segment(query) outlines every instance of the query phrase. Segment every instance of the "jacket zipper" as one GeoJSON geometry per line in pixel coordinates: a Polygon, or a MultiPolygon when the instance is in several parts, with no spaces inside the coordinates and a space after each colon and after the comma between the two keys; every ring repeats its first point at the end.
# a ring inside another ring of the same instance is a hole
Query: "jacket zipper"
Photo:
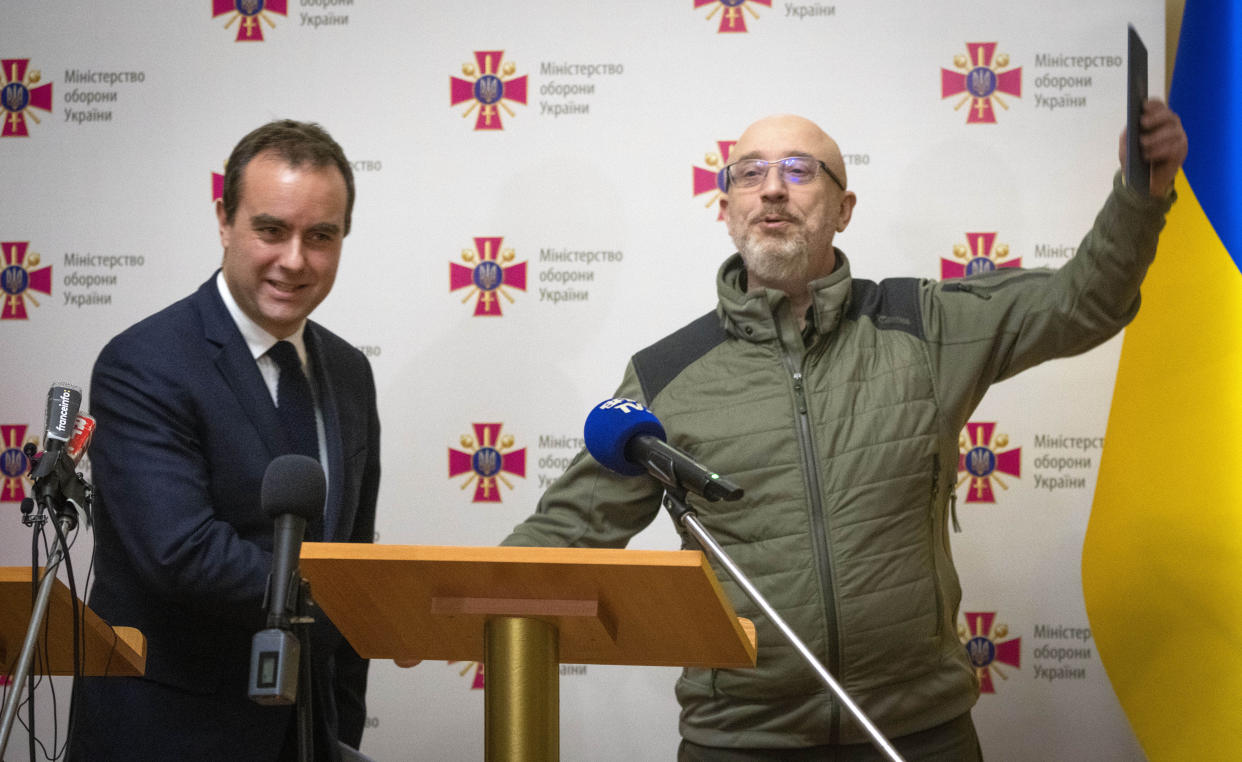
{"type": "MultiPolygon", "coordinates": [[[[933,456],[933,466],[931,494],[931,509],[933,513],[937,504],[940,474],[940,459],[938,453],[933,456]]],[[[961,529],[956,512],[956,489],[951,487],[949,494],[949,507],[952,526],[954,533],[961,533],[961,529]]]]}
{"type": "MultiPolygon", "coordinates": [[[[940,457],[938,452],[932,455],[932,481],[928,515],[932,523],[929,533],[931,545],[929,549],[932,571],[932,580],[935,593],[936,612],[942,612],[944,608],[938,560],[938,555],[941,542],[940,538],[942,525],[937,510],[940,479],[940,457]]],[[[941,629],[938,617],[933,632],[933,636],[937,637],[941,629]]],[[[952,485],[950,481],[951,491],[952,495],[952,485]]]]}
{"type": "Polygon", "coordinates": [[[1001,289],[1011,284],[1035,277],[1042,278],[1047,276],[1047,272],[1033,271],[1024,271],[1012,274],[996,284],[983,284],[964,281],[955,281],[944,283],[944,291],[968,293],[985,300],[990,300],[992,296],[992,291],[1001,289]]]}
{"type": "MultiPolygon", "coordinates": [[[[828,622],[828,663],[824,666],[840,683],[839,668],[841,663],[839,625],[836,613],[835,598],[830,562],[830,553],[827,542],[827,531],[817,467],[817,459],[805,390],[803,374],[796,366],[793,358],[785,351],[784,358],[787,369],[791,374],[797,407],[800,450],[810,504],[812,545],[822,590],[824,591],[825,614],[828,622]]],[[[831,714],[829,743],[838,743],[840,728],[840,707],[834,698],[831,703],[831,714]]]]}

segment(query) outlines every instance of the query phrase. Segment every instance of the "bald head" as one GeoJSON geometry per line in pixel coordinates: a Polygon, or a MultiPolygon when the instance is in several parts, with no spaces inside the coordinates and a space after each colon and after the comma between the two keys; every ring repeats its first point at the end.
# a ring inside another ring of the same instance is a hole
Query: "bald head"
{"type": "Polygon", "coordinates": [[[810,155],[824,162],[833,173],[848,187],[848,181],[842,155],[836,142],[815,123],[801,116],[789,114],[780,114],[762,118],[748,126],[730,152],[730,161],[751,158],[767,159],[782,158],[793,155],[810,155]]]}
{"type": "Polygon", "coordinates": [[[846,174],[842,156],[836,142],[812,121],[796,115],[774,115],[759,120],[746,129],[730,153],[731,164],[750,159],[768,162],[761,175],[752,174],[746,184],[731,183],[719,202],[729,232],[748,270],[748,289],[776,288],[790,295],[799,320],[810,300],[809,283],[834,271],[837,260],[833,243],[834,234],[846,230],[856,201],[855,193],[844,188],[846,174]],[[792,157],[809,157],[823,163],[840,180],[840,185],[825,172],[817,172],[808,179],[786,178],[785,165],[773,163],[792,157]]]}

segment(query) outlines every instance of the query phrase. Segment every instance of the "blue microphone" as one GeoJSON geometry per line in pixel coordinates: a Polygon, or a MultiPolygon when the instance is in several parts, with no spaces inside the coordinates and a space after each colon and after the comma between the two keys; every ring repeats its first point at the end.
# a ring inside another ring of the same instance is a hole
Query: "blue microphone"
{"type": "Polygon", "coordinates": [[[587,450],[604,467],[624,475],[650,474],[669,488],[686,490],[702,497],[710,502],[718,500],[733,501],[742,497],[743,491],[739,486],[697,462],[687,454],[667,443],[664,429],[657,417],[638,401],[622,398],[605,400],[590,411],[585,424],[584,435],[587,450]]]}

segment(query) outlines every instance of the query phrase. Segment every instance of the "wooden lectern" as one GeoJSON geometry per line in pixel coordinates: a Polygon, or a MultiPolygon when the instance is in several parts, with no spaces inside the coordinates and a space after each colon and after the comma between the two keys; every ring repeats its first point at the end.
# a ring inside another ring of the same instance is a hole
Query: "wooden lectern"
{"type": "MultiPolygon", "coordinates": [[[[79,602],[82,632],[83,675],[141,676],[144,672],[146,659],[146,639],[137,629],[128,627],[111,627],[89,608],[79,602]]],[[[22,567],[0,567],[0,660],[7,666],[17,658],[26,635],[32,611],[30,566],[22,567]]],[[[45,621],[46,639],[40,634],[39,643],[45,645],[41,660],[30,667],[37,674],[73,676],[72,597],[67,586],[59,578],[52,589],[45,621]]]]}
{"type": "Polygon", "coordinates": [[[485,665],[485,746],[488,760],[555,760],[559,754],[559,663],[740,668],[755,666],[756,653],[753,625],[735,615],[704,555],[697,551],[649,551],[606,549],[408,546],[343,543],[307,543],[302,546],[301,573],[311,584],[312,596],[360,655],[367,658],[479,661],[485,665]]]}

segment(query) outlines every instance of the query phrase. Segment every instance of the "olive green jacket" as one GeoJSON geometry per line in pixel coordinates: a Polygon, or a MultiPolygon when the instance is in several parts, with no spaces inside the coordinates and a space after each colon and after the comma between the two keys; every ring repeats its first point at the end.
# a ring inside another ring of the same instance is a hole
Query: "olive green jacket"
{"type": "MultiPolygon", "coordinates": [[[[1143,199],[1118,183],[1074,257],[1058,270],[1003,269],[944,282],[897,278],[877,283],[854,278],[842,252],[834,273],[811,284],[814,297],[807,334],[802,334],[785,293],[774,290],[747,291],[741,257],[731,256],[718,271],[719,308],[632,357],[617,395],[645,402],[665,426],[669,442],[745,488],[741,501],[708,503],[690,498],[701,521],[882,732],[893,738],[937,725],[968,711],[978,697],[978,681],[956,632],[960,585],[951,555],[948,528],[959,460],[959,433],[991,384],[1052,358],[1078,354],[1114,336],[1137,313],[1141,281],[1152,259],[1170,200],[1143,199]]],[[[682,736],[697,744],[725,747],[792,747],[867,741],[865,734],[769,622],[717,565],[725,591],[740,615],[756,620],[759,662],[754,670],[686,669],[678,682],[682,736]]],[[[653,478],[611,474],[583,452],[545,493],[536,511],[505,540],[505,544],[620,547],[656,517],[663,488],[653,478]]]]}

